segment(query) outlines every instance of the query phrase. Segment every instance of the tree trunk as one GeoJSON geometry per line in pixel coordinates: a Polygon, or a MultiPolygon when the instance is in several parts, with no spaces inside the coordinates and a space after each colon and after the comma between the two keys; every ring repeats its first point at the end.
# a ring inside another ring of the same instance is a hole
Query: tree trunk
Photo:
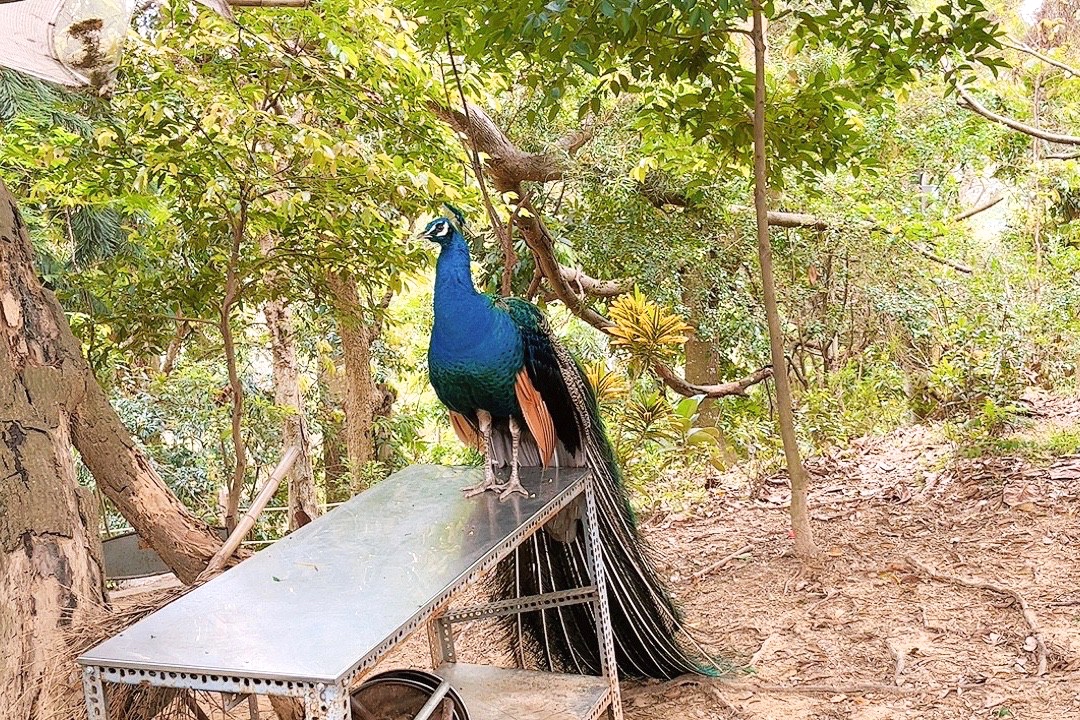
{"type": "Polygon", "coordinates": [[[765,44],[762,13],[762,0],[753,0],[753,34],[755,66],[754,139],[754,192],[759,256],[762,278],[763,298],[767,317],[779,424],[791,485],[790,513],[796,553],[801,558],[810,558],[817,554],[808,515],[807,500],[807,475],[799,454],[785,354],[785,340],[779,316],[772,259],[772,250],[769,236],[765,134],[765,44]]]}
{"type": "Polygon", "coordinates": [[[6,188],[0,183],[0,388],[0,516],[0,717],[16,720],[49,716],[70,705],[72,698],[57,697],[58,688],[46,682],[49,666],[65,647],[64,629],[83,620],[104,602],[100,541],[98,536],[99,510],[91,492],[78,486],[70,439],[71,415],[67,399],[82,392],[80,375],[56,345],[59,330],[50,299],[39,286],[31,264],[30,247],[14,203],[6,188]]]}
{"type": "MultiPolygon", "coordinates": [[[[206,524],[194,516],[170,491],[113,410],[81,352],[81,344],[72,334],[63,311],[52,293],[43,288],[34,271],[30,243],[10,192],[0,183],[0,305],[6,325],[8,350],[29,357],[35,364],[23,373],[27,383],[28,401],[37,405],[40,399],[51,398],[56,412],[68,415],[71,439],[101,490],[138,533],[184,583],[192,582],[222,544],[206,524]],[[32,336],[26,327],[38,329],[32,336]]],[[[14,402],[5,396],[0,404],[14,402]]]]}
{"type": "MultiPolygon", "coordinates": [[[[685,377],[687,381],[696,385],[712,385],[718,382],[720,373],[718,352],[714,341],[700,339],[696,330],[689,335],[685,347],[685,377]]],[[[690,309],[688,321],[693,328],[699,328],[703,320],[703,304],[707,306],[711,301],[709,290],[704,281],[701,271],[697,269],[689,269],[681,273],[683,305],[690,309]]],[[[715,426],[719,419],[720,404],[716,398],[704,398],[698,409],[700,423],[704,426],[715,426]]]]}
{"type": "MultiPolygon", "coordinates": [[[[69,434],[70,417],[61,408],[62,369],[50,366],[10,341],[48,330],[36,321],[44,316],[41,306],[23,305],[20,309],[26,324],[21,324],[5,294],[1,333],[7,341],[0,353],[0,383],[14,391],[4,398],[0,428],[0,572],[0,710],[0,717],[12,720],[55,716],[74,699],[61,695],[65,685],[49,681],[51,666],[66,648],[66,629],[82,623],[104,604],[100,541],[98,535],[99,510],[91,492],[77,485],[69,434]],[[45,390],[41,381],[49,381],[54,390],[45,390]]],[[[3,278],[5,292],[8,278],[3,278]]]]}
{"type": "Polygon", "coordinates": [[[354,279],[337,274],[330,274],[328,280],[331,289],[343,352],[345,368],[345,383],[346,445],[349,467],[355,482],[360,482],[364,466],[374,458],[373,426],[380,395],[371,371],[371,345],[380,330],[376,324],[364,324],[364,309],[361,305],[354,279]]]}
{"type": "MultiPolygon", "coordinates": [[[[310,454],[310,446],[304,399],[299,386],[299,376],[292,313],[287,303],[279,299],[271,299],[264,302],[263,309],[271,339],[272,365],[275,404],[288,412],[282,431],[283,452],[292,446],[299,447],[301,454],[288,474],[288,514],[290,531],[299,527],[298,517],[313,519],[320,515],[310,454]]],[[[260,248],[264,256],[272,252],[275,244],[273,236],[265,235],[260,239],[260,248]]],[[[267,278],[267,283],[273,285],[277,283],[276,273],[267,278]]]]}
{"type": "Polygon", "coordinates": [[[320,360],[319,383],[319,423],[322,430],[322,460],[324,475],[324,485],[327,503],[340,502],[348,499],[351,495],[347,484],[347,454],[344,438],[344,426],[341,409],[344,405],[344,394],[342,386],[342,371],[333,358],[324,356],[320,360]]]}
{"type": "Polygon", "coordinates": [[[244,409],[244,393],[238,370],[236,350],[231,325],[231,315],[233,306],[239,297],[240,281],[238,274],[239,254],[246,222],[246,205],[241,201],[240,217],[232,221],[233,233],[232,249],[226,277],[224,294],[219,317],[219,328],[222,336],[229,383],[229,395],[231,402],[231,434],[233,449],[233,465],[227,493],[224,520],[227,532],[231,534],[239,521],[239,508],[247,466],[247,450],[242,428],[244,409]]]}
{"type": "MultiPolygon", "coordinates": [[[[688,337],[685,347],[686,362],[685,367],[685,376],[688,382],[698,385],[711,385],[716,383],[719,377],[718,356],[713,342],[699,339],[696,334],[692,334],[688,337]]],[[[720,403],[715,398],[704,398],[699,407],[699,421],[702,426],[715,426],[720,419],[720,403]]],[[[689,322],[694,323],[692,315],[689,322]]]]}

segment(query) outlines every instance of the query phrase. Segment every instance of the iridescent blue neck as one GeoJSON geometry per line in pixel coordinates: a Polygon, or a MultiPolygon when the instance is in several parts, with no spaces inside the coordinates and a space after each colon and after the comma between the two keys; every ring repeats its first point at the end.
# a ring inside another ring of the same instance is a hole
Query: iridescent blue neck
{"type": "Polygon", "coordinates": [[[451,239],[443,245],[437,262],[434,295],[435,331],[440,334],[448,332],[454,334],[474,332],[478,324],[482,324],[491,311],[490,300],[476,290],[471,275],[469,248],[464,238],[455,230],[451,239]]]}

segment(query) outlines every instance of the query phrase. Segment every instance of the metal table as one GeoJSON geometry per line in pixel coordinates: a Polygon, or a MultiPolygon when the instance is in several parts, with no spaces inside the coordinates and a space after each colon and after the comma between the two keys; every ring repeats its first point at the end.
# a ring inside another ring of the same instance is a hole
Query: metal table
{"type": "Polygon", "coordinates": [[[350,687],[377,661],[411,633],[427,623],[435,672],[450,680],[464,698],[473,719],[595,720],[606,710],[617,720],[622,716],[599,544],[591,477],[585,469],[522,469],[521,478],[530,495],[501,501],[492,493],[465,499],[462,489],[480,480],[480,469],[415,465],[400,472],[81,655],[89,720],[108,720],[105,690],[109,683],[138,684],[242,694],[269,694],[301,698],[309,720],[347,720],[350,687]],[[603,676],[596,677],[472,666],[454,663],[452,623],[467,619],[581,602],[592,603],[597,619],[603,676]],[[569,505],[581,502],[593,584],[587,588],[490,604],[447,613],[451,599],[569,505]]]}

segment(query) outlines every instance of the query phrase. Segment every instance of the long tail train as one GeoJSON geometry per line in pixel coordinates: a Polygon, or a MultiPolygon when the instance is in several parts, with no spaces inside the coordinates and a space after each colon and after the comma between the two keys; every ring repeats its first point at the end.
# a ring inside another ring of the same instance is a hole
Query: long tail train
{"type": "MultiPolygon", "coordinates": [[[[592,389],[582,370],[564,348],[555,345],[559,368],[575,406],[583,443],[573,460],[590,468],[594,478],[601,551],[606,570],[608,598],[618,671],[622,677],[668,679],[686,673],[716,675],[729,669],[701,652],[683,627],[682,615],[657,573],[648,548],[640,534],[613,450],[606,434],[592,389]]],[[[601,670],[599,645],[592,605],[581,604],[529,612],[506,618],[503,626],[511,646],[535,666],[543,669],[597,675],[601,670]]],[[[498,600],[572,589],[590,584],[584,532],[566,533],[543,531],[535,534],[497,567],[493,580],[493,594],[498,600]]],[[[502,456],[500,443],[496,443],[496,456],[502,456]]],[[[564,464],[568,459],[565,453],[559,453],[564,464]]]]}

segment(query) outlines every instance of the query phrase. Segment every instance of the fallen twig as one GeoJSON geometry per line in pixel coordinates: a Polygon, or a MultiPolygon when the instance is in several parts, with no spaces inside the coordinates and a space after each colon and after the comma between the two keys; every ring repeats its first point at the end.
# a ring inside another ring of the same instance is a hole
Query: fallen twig
{"type": "Polygon", "coordinates": [[[887,643],[887,647],[889,651],[893,656],[895,661],[893,681],[893,685],[901,686],[903,681],[902,678],[906,667],[907,655],[907,649],[903,647],[895,647],[891,644],[887,643]]]}
{"type": "Polygon", "coordinates": [[[725,698],[719,688],[714,684],[710,684],[709,689],[716,701],[733,714],[738,717],[743,717],[742,711],[725,698]]]}
{"type": "Polygon", "coordinates": [[[700,579],[712,572],[725,566],[728,562],[745,553],[751,551],[753,547],[750,543],[726,556],[715,563],[693,574],[695,579],[700,579]]]}
{"type": "Polygon", "coordinates": [[[909,565],[926,575],[934,579],[970,588],[987,590],[1011,597],[1020,609],[1023,617],[1028,626],[1032,636],[1035,640],[1038,663],[1036,676],[1043,676],[1047,670],[1047,648],[1034,612],[1023,596],[1015,589],[996,583],[975,578],[970,578],[942,573],[908,555],[905,560],[909,565]]]}
{"type": "Polygon", "coordinates": [[[764,692],[792,694],[814,694],[847,695],[866,693],[877,693],[897,695],[914,695],[926,692],[926,690],[908,687],[902,687],[881,683],[856,683],[849,685],[794,685],[790,686],[778,685],[771,685],[753,682],[745,685],[748,689],[764,692]]]}
{"type": "Polygon", "coordinates": [[[749,660],[748,667],[752,668],[756,668],[761,659],[764,655],[768,647],[772,641],[779,637],[779,633],[772,633],[762,641],[761,645],[759,648],[749,660]]]}
{"type": "MultiPolygon", "coordinates": [[[[830,500],[821,500],[809,503],[808,510],[816,510],[832,506],[841,505],[875,499],[879,497],[886,488],[881,488],[867,495],[862,495],[851,497],[843,497],[830,500]]],[[[760,504],[747,506],[747,509],[756,510],[784,510],[790,508],[790,501],[779,504],[760,504]]]]}

